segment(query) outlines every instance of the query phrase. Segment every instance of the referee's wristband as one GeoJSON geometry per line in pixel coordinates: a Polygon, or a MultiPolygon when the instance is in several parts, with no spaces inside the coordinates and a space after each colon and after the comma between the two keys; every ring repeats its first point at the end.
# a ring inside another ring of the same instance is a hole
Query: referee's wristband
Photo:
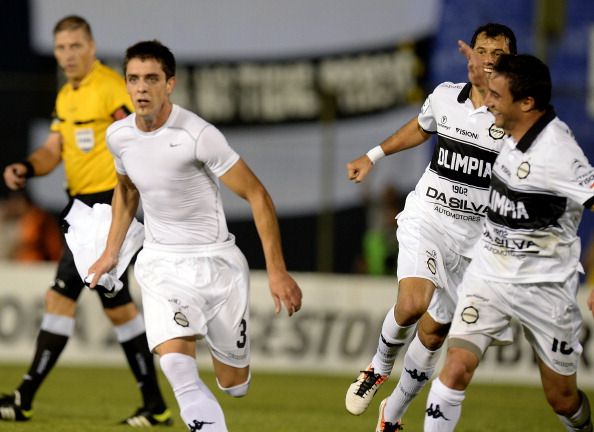
{"type": "Polygon", "coordinates": [[[25,175],[26,178],[30,178],[35,176],[35,172],[34,168],[32,164],[29,160],[25,160],[18,162],[25,166],[26,170],[25,175]]]}
{"type": "Polygon", "coordinates": [[[373,148],[366,153],[367,156],[371,161],[374,164],[382,158],[386,156],[381,146],[382,145],[377,145],[377,146],[373,148]]]}

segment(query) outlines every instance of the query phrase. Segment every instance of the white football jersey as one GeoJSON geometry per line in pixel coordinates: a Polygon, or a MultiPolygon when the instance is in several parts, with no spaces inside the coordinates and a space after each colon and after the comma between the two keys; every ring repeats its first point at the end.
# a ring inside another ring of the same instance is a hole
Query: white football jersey
{"type": "Polygon", "coordinates": [[[482,235],[475,251],[475,256],[469,270],[480,277],[495,281],[512,283],[561,282],[581,267],[579,263],[580,251],[580,241],[577,232],[584,207],[590,208],[594,203],[594,171],[567,125],[556,117],[554,110],[550,108],[517,144],[511,137],[506,137],[503,148],[494,165],[490,194],[488,214],[482,235]]]}
{"type": "Polygon", "coordinates": [[[446,82],[439,85],[426,100],[418,117],[419,124],[428,133],[437,134],[437,140],[432,159],[411,195],[420,204],[428,223],[432,223],[447,239],[450,246],[455,252],[470,258],[472,249],[481,232],[481,226],[487,210],[488,192],[493,163],[501,147],[504,131],[494,125],[494,118],[484,105],[475,109],[469,98],[472,84],[446,82]]]}
{"type": "Polygon", "coordinates": [[[200,245],[227,241],[229,235],[222,203],[218,178],[230,169],[239,160],[239,155],[231,149],[221,132],[197,115],[174,104],[167,122],[158,130],[147,132],[140,131],[135,124],[136,114],[131,114],[127,118],[113,123],[107,130],[107,144],[114,157],[117,172],[128,176],[139,190],[144,212],[144,220],[147,242],[165,245],[200,245]]]}

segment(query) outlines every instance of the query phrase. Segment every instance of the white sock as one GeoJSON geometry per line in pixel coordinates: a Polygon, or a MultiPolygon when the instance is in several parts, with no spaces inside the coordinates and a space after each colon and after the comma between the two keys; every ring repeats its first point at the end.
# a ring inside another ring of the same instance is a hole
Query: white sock
{"type": "Polygon", "coordinates": [[[214,396],[198,376],[198,370],[195,359],[190,356],[178,353],[167,353],[160,358],[160,365],[172,388],[180,409],[180,415],[190,430],[202,430],[203,426],[209,425],[206,429],[210,432],[227,432],[224,416],[222,409],[214,396]]]}
{"type": "Polygon", "coordinates": [[[593,431],[593,425],[592,425],[590,408],[588,399],[584,392],[580,391],[581,399],[581,403],[577,411],[572,415],[568,417],[558,415],[558,417],[564,425],[566,430],[570,432],[576,431],[591,432],[593,431]]]}
{"type": "Polygon", "coordinates": [[[405,354],[403,368],[400,378],[396,387],[389,397],[384,410],[384,415],[386,420],[393,423],[397,420],[402,418],[408,407],[412,401],[420,392],[426,383],[431,379],[440,355],[441,350],[429,351],[422,343],[416,334],[405,354]]]}
{"type": "Polygon", "coordinates": [[[461,412],[461,404],[464,399],[464,391],[451,389],[446,386],[437,377],[432,383],[431,388],[426,405],[424,428],[424,432],[453,432],[460,418],[461,412]]]}
{"type": "Polygon", "coordinates": [[[379,338],[377,350],[372,360],[372,365],[375,372],[385,376],[391,373],[396,357],[400,350],[408,341],[414,332],[416,324],[406,327],[402,327],[397,324],[394,315],[394,308],[391,308],[386,315],[382,327],[381,333],[379,338]]]}

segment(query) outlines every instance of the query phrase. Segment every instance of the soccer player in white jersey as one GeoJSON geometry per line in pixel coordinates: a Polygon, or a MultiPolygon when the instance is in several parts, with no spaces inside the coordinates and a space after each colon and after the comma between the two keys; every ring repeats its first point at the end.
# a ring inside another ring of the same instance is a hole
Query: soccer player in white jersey
{"type": "Polygon", "coordinates": [[[432,159],[413,192],[408,195],[404,210],[398,217],[397,235],[399,244],[397,274],[399,286],[396,304],[387,312],[381,331],[376,353],[368,366],[349,387],[345,401],[347,411],[359,416],[366,410],[380,385],[388,379],[399,351],[411,338],[419,320],[418,331],[406,353],[403,370],[398,385],[392,394],[380,404],[377,432],[400,430],[402,416],[413,399],[432,375],[455,308],[456,291],[471,257],[471,247],[480,234],[480,227],[486,211],[491,168],[502,143],[503,131],[494,125],[494,118],[484,105],[483,96],[486,90],[486,76],[500,54],[517,52],[514,32],[504,25],[489,23],[475,30],[470,46],[459,40],[460,51],[469,59],[469,83],[441,83],[427,98],[419,114],[381,144],[347,165],[348,179],[361,182],[381,157],[423,144],[433,134],[437,134],[437,142],[432,159]]]}
{"type": "MultiPolygon", "coordinates": [[[[460,417],[464,393],[487,347],[511,343],[513,335],[510,320],[515,317],[522,326],[526,337],[534,349],[546,398],[567,431],[593,431],[589,403],[585,394],[578,389],[576,382],[577,367],[582,348],[578,339],[582,322],[577,301],[580,243],[577,230],[584,207],[594,210],[594,169],[575,140],[569,127],[559,119],[550,105],[551,85],[549,70],[540,60],[530,55],[509,56],[500,56],[489,81],[486,103],[495,116],[496,125],[503,128],[507,134],[500,154],[494,164],[491,182],[489,208],[482,235],[477,243],[473,260],[467,270],[459,295],[459,301],[448,339],[448,352],[445,365],[438,378],[433,381],[427,403],[424,431],[453,431],[460,417]]],[[[587,302],[591,310],[594,297],[592,292],[587,302]]]]}
{"type": "Polygon", "coordinates": [[[215,127],[196,115],[172,103],[170,97],[175,85],[175,59],[170,50],[157,41],[144,41],[132,46],[126,52],[124,67],[127,88],[135,108],[135,113],[123,121],[115,122],[107,131],[107,143],[115,158],[118,182],[113,200],[113,219],[104,253],[88,272],[95,275],[90,285],[94,287],[101,275],[114,267],[127,229],[141,199],[144,208],[146,240],[135,267],[135,274],[141,288],[149,348],[160,356],[160,365],[172,388],[179,405],[181,417],[191,431],[201,430],[219,432],[227,430],[223,412],[215,397],[200,379],[195,361],[196,339],[204,337],[210,350],[218,385],[221,390],[236,398],[247,394],[250,378],[249,270],[245,259],[228,231],[221,201],[219,181],[249,203],[263,247],[271,292],[277,314],[284,305],[290,316],[301,308],[301,290],[286,269],[281,247],[279,228],[272,200],[263,185],[215,127]]]}

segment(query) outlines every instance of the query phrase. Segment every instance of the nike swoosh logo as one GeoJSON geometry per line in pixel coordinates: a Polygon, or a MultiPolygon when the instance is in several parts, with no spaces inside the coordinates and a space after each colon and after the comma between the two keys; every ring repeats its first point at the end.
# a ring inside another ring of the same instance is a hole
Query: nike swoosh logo
{"type": "Polygon", "coordinates": [[[172,147],[177,147],[181,145],[181,143],[169,143],[169,146],[172,147]]]}

